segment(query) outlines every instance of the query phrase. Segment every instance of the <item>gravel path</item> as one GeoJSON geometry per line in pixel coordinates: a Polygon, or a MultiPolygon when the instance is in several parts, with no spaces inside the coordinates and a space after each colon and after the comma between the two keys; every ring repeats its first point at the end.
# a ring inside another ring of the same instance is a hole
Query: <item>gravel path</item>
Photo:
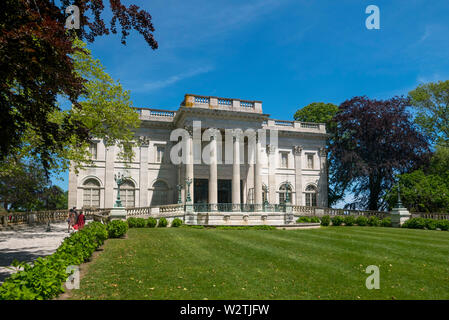
{"type": "Polygon", "coordinates": [[[38,225],[34,227],[25,226],[21,229],[0,231],[0,284],[14,271],[6,268],[11,265],[12,261],[15,259],[22,261],[31,262],[37,258],[52,254],[59,246],[64,238],[69,235],[66,222],[51,223],[51,232],[46,232],[47,226],[45,225],[38,225]]]}

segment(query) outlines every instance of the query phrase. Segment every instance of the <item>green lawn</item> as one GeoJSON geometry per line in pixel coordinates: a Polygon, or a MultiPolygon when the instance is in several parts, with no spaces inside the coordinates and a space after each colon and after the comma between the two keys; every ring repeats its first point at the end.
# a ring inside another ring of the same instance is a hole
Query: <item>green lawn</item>
{"type": "Polygon", "coordinates": [[[388,299],[449,299],[449,232],[371,227],[324,227],[320,229],[306,230],[225,230],[184,228],[142,229],[129,229],[128,239],[112,239],[107,241],[104,250],[90,266],[86,275],[81,282],[81,288],[72,295],[74,299],[388,299]],[[380,269],[380,290],[365,288],[365,280],[369,275],[364,272],[368,265],[377,265],[380,269]]]}

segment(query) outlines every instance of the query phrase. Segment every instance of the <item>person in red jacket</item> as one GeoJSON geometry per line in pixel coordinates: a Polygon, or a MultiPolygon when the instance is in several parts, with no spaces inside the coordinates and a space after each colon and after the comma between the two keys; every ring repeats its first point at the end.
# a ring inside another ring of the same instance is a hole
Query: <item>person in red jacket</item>
{"type": "Polygon", "coordinates": [[[85,217],[83,213],[83,212],[82,210],[78,216],[78,220],[77,223],[78,227],[77,229],[79,230],[83,228],[85,223],[85,217]]]}

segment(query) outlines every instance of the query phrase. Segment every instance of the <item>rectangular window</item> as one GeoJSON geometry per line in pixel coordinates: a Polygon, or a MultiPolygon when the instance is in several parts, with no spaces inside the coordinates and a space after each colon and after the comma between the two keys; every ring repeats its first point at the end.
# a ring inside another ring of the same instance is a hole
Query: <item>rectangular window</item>
{"type": "Polygon", "coordinates": [[[314,167],[314,154],[307,154],[307,168],[309,169],[313,169],[314,167]]]}
{"type": "Polygon", "coordinates": [[[164,158],[164,156],[165,146],[164,146],[158,145],[160,146],[156,146],[156,163],[162,163],[164,158]]]}
{"type": "Polygon", "coordinates": [[[288,168],[288,153],[286,152],[282,152],[281,155],[281,168],[288,168]]]}
{"type": "Polygon", "coordinates": [[[91,143],[90,144],[89,151],[91,155],[91,159],[94,160],[98,159],[97,158],[97,143],[93,142],[91,143]]]}

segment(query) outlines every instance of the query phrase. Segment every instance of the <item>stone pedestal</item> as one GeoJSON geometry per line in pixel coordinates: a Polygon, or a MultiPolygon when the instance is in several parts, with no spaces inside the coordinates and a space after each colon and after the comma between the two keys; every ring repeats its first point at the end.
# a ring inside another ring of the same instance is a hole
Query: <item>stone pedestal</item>
{"type": "Polygon", "coordinates": [[[110,220],[126,220],[126,211],[124,207],[115,207],[110,210],[110,220]]]}
{"type": "Polygon", "coordinates": [[[197,213],[194,212],[193,208],[193,204],[192,202],[188,202],[185,206],[185,217],[184,219],[186,224],[195,225],[197,224],[197,213]]]}
{"type": "Polygon", "coordinates": [[[411,214],[410,213],[406,208],[402,207],[396,207],[395,209],[394,207],[390,213],[391,215],[392,226],[395,227],[401,227],[404,222],[410,219],[411,214]]]}
{"type": "Polygon", "coordinates": [[[286,224],[290,224],[294,223],[294,219],[293,208],[291,203],[285,203],[285,222],[286,224]]]}
{"type": "Polygon", "coordinates": [[[33,214],[29,214],[28,217],[28,223],[29,225],[33,225],[35,224],[37,219],[36,214],[32,213],[33,214]]]}

